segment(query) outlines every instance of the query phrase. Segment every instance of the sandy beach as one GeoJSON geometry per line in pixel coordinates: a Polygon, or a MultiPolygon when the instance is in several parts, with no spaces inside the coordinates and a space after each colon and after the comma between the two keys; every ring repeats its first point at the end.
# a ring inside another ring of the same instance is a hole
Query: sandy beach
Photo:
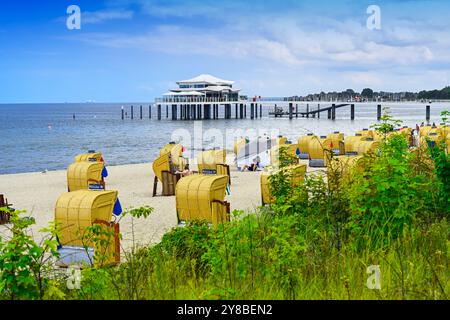
{"type": "MultiPolygon", "coordinates": [[[[154,176],[151,163],[115,166],[108,166],[109,175],[106,181],[108,190],[118,190],[120,199],[123,209],[148,205],[154,208],[154,213],[148,218],[131,221],[131,217],[124,217],[121,222],[121,231],[123,235],[122,246],[126,249],[132,246],[132,227],[134,223],[134,230],[135,242],[141,245],[157,243],[163,235],[177,225],[177,220],[175,206],[175,197],[152,197],[154,176]]],[[[46,173],[28,173],[22,174],[0,175],[0,193],[5,195],[14,208],[27,211],[28,215],[36,218],[36,224],[32,230],[35,239],[39,241],[43,237],[38,231],[54,219],[54,207],[59,196],[67,191],[66,171],[50,171],[46,173]]],[[[227,201],[231,203],[231,209],[249,211],[261,205],[260,182],[260,174],[251,172],[239,172],[232,166],[232,180],[231,195],[227,196],[227,201]]],[[[0,234],[5,233],[5,226],[0,226],[0,234]]],[[[159,193],[161,187],[159,183],[159,193]]]]}

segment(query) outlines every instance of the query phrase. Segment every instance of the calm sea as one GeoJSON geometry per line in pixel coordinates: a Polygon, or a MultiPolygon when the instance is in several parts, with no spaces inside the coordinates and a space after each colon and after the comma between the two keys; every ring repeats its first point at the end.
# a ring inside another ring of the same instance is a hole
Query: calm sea
{"type": "MultiPolygon", "coordinates": [[[[153,120],[148,117],[148,104],[144,105],[143,121],[139,119],[139,107],[134,107],[134,120],[130,119],[130,104],[25,104],[23,105],[0,105],[0,174],[66,169],[76,154],[91,150],[102,151],[108,165],[140,163],[153,161],[161,147],[172,139],[172,133],[182,128],[193,134],[194,130],[194,121],[173,121],[166,119],[166,111],[163,107],[163,121],[156,120],[156,110],[153,110],[153,120]],[[121,121],[121,108],[124,105],[129,117],[121,121]]],[[[294,139],[310,130],[319,135],[338,130],[347,134],[351,134],[376,122],[376,104],[356,104],[356,121],[350,121],[350,107],[337,110],[337,119],[333,121],[325,119],[327,113],[323,113],[321,119],[312,119],[300,118],[292,120],[268,117],[269,108],[265,106],[262,119],[252,120],[213,120],[201,122],[203,132],[221,132],[225,135],[226,130],[240,129],[245,130],[253,128],[262,132],[277,129],[290,139],[294,139]]],[[[401,104],[389,103],[393,116],[404,121],[405,125],[413,126],[425,120],[425,104],[401,104]]],[[[450,103],[434,103],[432,105],[431,122],[440,123],[440,111],[450,110],[450,103]]],[[[301,105],[298,110],[305,110],[307,106],[301,105]]],[[[234,106],[232,114],[234,118],[234,106]]],[[[201,124],[197,121],[196,126],[201,124]]]]}

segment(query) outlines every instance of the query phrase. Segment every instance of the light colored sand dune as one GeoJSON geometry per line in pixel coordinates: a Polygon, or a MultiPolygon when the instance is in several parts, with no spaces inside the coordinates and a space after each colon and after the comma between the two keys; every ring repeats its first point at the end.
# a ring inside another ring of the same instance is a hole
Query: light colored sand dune
{"type": "MultiPolygon", "coordinates": [[[[147,219],[134,220],[135,241],[141,244],[157,243],[163,235],[177,224],[175,205],[175,197],[152,197],[153,183],[154,177],[151,164],[142,164],[108,167],[109,175],[107,179],[107,190],[119,190],[119,198],[123,208],[138,207],[149,205],[155,209],[153,214],[147,219]]],[[[67,191],[66,174],[65,170],[43,173],[33,173],[6,175],[0,175],[0,193],[6,195],[10,203],[13,203],[15,208],[25,210],[36,219],[36,226],[32,229],[36,239],[41,239],[37,231],[54,219],[54,206],[59,196],[67,191]]],[[[231,204],[232,210],[250,210],[258,206],[261,202],[259,173],[239,172],[233,170],[231,195],[226,198],[231,204]]],[[[130,217],[126,217],[121,222],[121,229],[124,239],[122,243],[125,249],[132,245],[132,222],[130,217]]],[[[5,227],[0,225],[0,234],[5,232],[5,227]]]]}

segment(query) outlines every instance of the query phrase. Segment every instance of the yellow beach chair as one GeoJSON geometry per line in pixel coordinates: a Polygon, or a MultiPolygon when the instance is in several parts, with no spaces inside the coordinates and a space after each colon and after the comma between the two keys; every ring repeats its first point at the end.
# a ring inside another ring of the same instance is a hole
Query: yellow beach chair
{"type": "Polygon", "coordinates": [[[280,144],[282,145],[277,145],[271,148],[270,151],[270,156],[271,166],[276,167],[280,167],[280,159],[281,153],[285,152],[284,153],[287,158],[289,158],[285,160],[291,162],[291,164],[298,164],[299,160],[297,153],[299,149],[298,144],[280,144]]]}
{"type": "Polygon", "coordinates": [[[272,195],[270,187],[270,177],[281,172],[281,171],[285,173],[291,177],[291,181],[292,187],[296,188],[301,185],[304,180],[306,174],[307,166],[304,164],[298,164],[296,165],[290,166],[279,169],[272,167],[266,167],[262,173],[260,179],[261,187],[262,205],[270,204],[274,203],[276,199],[272,195]]]}
{"type": "Polygon", "coordinates": [[[300,153],[299,158],[302,159],[306,160],[309,159],[309,144],[313,139],[317,139],[318,137],[312,134],[308,134],[308,135],[300,137],[298,140],[298,145],[300,153]]]}
{"type": "Polygon", "coordinates": [[[179,144],[170,143],[172,144],[168,144],[160,150],[160,156],[154,160],[152,165],[154,174],[155,174],[153,189],[153,197],[155,197],[157,193],[157,189],[158,181],[160,181],[162,185],[162,196],[173,196],[175,193],[175,187],[178,181],[181,177],[181,175],[175,173],[178,171],[183,171],[187,162],[183,157],[183,147],[179,144]]]}
{"type": "Polygon", "coordinates": [[[230,167],[226,163],[226,150],[211,150],[207,151],[199,152],[197,156],[198,169],[200,174],[211,175],[225,175],[229,177],[229,182],[231,185],[231,180],[230,167]]]}
{"type": "Polygon", "coordinates": [[[333,157],[327,164],[327,173],[328,181],[333,188],[340,188],[341,184],[345,184],[351,176],[351,172],[355,169],[360,170],[364,170],[364,167],[362,159],[364,157],[360,156],[345,155],[341,156],[333,157]]]}
{"type": "Polygon", "coordinates": [[[344,133],[340,133],[339,131],[334,132],[334,133],[327,135],[327,138],[331,139],[332,145],[331,144],[332,150],[334,155],[343,155],[345,154],[345,150],[344,139],[345,141],[344,133]]]}
{"type": "Polygon", "coordinates": [[[310,140],[308,149],[309,151],[309,167],[327,167],[327,162],[332,155],[332,140],[326,137],[327,136],[322,136],[322,137],[310,140]]]}
{"type": "Polygon", "coordinates": [[[204,175],[193,175],[183,178],[179,181],[176,187],[176,206],[178,222],[201,221],[206,221],[211,224],[216,228],[219,224],[230,220],[230,207],[229,203],[225,201],[225,194],[228,183],[228,176],[224,175],[220,176],[204,175]]]}
{"type": "Polygon", "coordinates": [[[105,184],[104,180],[102,176],[102,172],[104,168],[104,164],[101,162],[91,162],[84,161],[80,162],[76,162],[70,165],[67,171],[67,175],[68,191],[70,192],[80,190],[88,190],[92,187],[99,189],[105,189],[105,184]]]}
{"type": "Polygon", "coordinates": [[[104,162],[103,159],[102,153],[93,151],[90,151],[90,152],[82,154],[77,155],[74,160],[74,162],[104,162]]]}
{"type": "Polygon", "coordinates": [[[60,252],[61,256],[59,265],[63,266],[82,261],[88,264],[94,262],[94,264],[103,266],[118,263],[120,262],[120,255],[119,225],[112,222],[113,212],[117,199],[118,191],[101,191],[79,190],[63,194],[57,201],[55,209],[55,219],[57,226],[59,241],[61,245],[60,252]],[[92,242],[92,238],[86,233],[86,228],[94,225],[100,225],[109,235],[102,234],[97,242],[98,247],[94,247],[95,243],[92,242]]]}

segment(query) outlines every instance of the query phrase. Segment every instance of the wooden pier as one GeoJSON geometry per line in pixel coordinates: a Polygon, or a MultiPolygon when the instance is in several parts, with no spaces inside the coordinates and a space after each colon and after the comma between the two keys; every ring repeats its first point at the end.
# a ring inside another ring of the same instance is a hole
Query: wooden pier
{"type": "MultiPolygon", "coordinates": [[[[348,107],[350,108],[350,120],[355,120],[355,103],[323,103],[287,100],[289,98],[265,98],[235,101],[217,100],[196,98],[196,99],[182,101],[178,99],[158,99],[152,104],[148,105],[148,118],[152,120],[154,111],[156,108],[156,120],[163,120],[163,110],[166,119],[174,120],[186,120],[193,121],[197,120],[242,119],[260,119],[265,116],[278,118],[287,117],[291,120],[295,118],[320,118],[336,120],[337,110],[348,107]],[[299,104],[306,105],[306,111],[299,111],[299,104]]],[[[133,104],[128,111],[123,106],[121,110],[121,116],[122,120],[129,117],[135,120],[133,104]]],[[[379,122],[382,116],[382,105],[378,104],[376,107],[376,117],[379,122]]],[[[425,117],[426,121],[430,121],[431,117],[431,107],[427,104],[425,112],[425,117]]],[[[144,117],[144,112],[143,105],[139,105],[139,118],[141,121],[144,117]]]]}

